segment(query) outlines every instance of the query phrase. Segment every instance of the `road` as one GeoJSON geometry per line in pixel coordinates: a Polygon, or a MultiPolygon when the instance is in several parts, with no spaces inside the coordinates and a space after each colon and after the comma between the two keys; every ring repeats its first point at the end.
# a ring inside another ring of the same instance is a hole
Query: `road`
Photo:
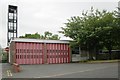
{"type": "Polygon", "coordinates": [[[4,67],[5,66],[8,64],[3,64],[3,74],[2,73],[4,79],[5,78],[9,78],[7,77],[12,78],[118,78],[118,63],[103,63],[95,64],[79,63],[71,63],[67,64],[51,64],[35,65],[21,65],[22,69],[23,70],[19,73],[13,73],[11,70],[12,76],[7,76],[9,75],[5,72],[10,69],[7,67],[8,68],[4,67]]]}
{"type": "Polygon", "coordinates": [[[2,63],[0,63],[0,80],[2,79],[2,63]]]}

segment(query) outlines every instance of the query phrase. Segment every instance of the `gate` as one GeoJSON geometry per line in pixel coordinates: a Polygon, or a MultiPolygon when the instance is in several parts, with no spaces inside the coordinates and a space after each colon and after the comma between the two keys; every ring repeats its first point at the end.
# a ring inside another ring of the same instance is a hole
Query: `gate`
{"type": "Polygon", "coordinates": [[[21,64],[43,64],[44,62],[44,58],[43,60],[44,57],[43,52],[44,44],[42,43],[34,43],[30,42],[32,43],[28,42],[27,43],[21,42],[16,42],[15,45],[16,43],[15,47],[16,45],[16,52],[15,53],[16,55],[15,60],[16,58],[16,63],[21,64]]]}
{"type": "Polygon", "coordinates": [[[48,64],[59,63],[69,63],[70,61],[69,57],[70,59],[70,57],[69,53],[70,55],[69,51],[70,53],[69,49],[69,45],[67,44],[61,44],[57,43],[55,44],[51,43],[47,43],[46,46],[46,51],[47,55],[46,53],[47,57],[47,62],[48,64]]]}

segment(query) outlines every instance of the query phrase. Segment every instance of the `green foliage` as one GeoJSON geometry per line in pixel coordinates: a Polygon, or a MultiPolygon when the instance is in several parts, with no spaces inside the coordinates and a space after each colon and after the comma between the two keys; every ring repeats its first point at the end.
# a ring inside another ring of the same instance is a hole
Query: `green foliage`
{"type": "Polygon", "coordinates": [[[2,60],[7,60],[7,53],[6,52],[2,52],[2,60]]]}
{"type": "Polygon", "coordinates": [[[59,40],[61,38],[56,34],[55,34],[49,39],[55,40],[59,40]]]}
{"type": "Polygon", "coordinates": [[[39,39],[40,37],[41,36],[37,33],[33,34],[25,34],[25,36],[20,36],[20,38],[32,38],[39,39]]]}
{"type": "Polygon", "coordinates": [[[20,38],[26,38],[39,39],[45,39],[58,40],[61,38],[56,34],[53,35],[51,32],[47,31],[43,33],[45,34],[43,35],[41,35],[37,33],[33,34],[25,34],[25,36],[20,36],[20,38]]]}
{"type": "Polygon", "coordinates": [[[0,62],[7,62],[7,52],[3,51],[5,50],[0,47],[0,62]]]}
{"type": "Polygon", "coordinates": [[[66,23],[65,22],[65,27],[62,27],[62,31],[59,32],[63,34],[66,36],[71,38],[84,49],[89,50],[89,52],[93,52],[91,51],[98,52],[100,48],[101,49],[106,48],[110,51],[114,48],[113,47],[115,48],[119,46],[120,48],[120,19],[115,15],[119,15],[115,12],[108,12],[105,10],[101,11],[97,10],[99,9],[95,10],[93,8],[92,6],[90,12],[86,12],[88,11],[82,13],[82,17],[78,16],[70,17],[72,18],[67,20],[69,21],[66,23]]]}

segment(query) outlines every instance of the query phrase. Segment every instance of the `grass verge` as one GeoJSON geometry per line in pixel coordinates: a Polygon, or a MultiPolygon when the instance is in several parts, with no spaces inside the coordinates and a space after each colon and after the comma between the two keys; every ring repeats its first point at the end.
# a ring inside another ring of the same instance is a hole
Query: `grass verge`
{"type": "Polygon", "coordinates": [[[119,62],[120,60],[82,60],[84,61],[80,61],[80,63],[110,63],[119,62]]]}

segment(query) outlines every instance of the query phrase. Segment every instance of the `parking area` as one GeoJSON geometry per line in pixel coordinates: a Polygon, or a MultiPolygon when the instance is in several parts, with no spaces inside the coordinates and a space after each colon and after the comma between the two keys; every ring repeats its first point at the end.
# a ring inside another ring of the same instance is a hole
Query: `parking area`
{"type": "Polygon", "coordinates": [[[3,72],[2,77],[5,78],[118,78],[118,63],[102,63],[96,64],[80,63],[70,63],[66,64],[51,64],[35,65],[20,65],[22,69],[22,71],[18,73],[13,73],[11,70],[9,75],[8,77],[8,72],[11,68],[12,67],[8,64],[3,64],[2,67],[3,72]]]}

